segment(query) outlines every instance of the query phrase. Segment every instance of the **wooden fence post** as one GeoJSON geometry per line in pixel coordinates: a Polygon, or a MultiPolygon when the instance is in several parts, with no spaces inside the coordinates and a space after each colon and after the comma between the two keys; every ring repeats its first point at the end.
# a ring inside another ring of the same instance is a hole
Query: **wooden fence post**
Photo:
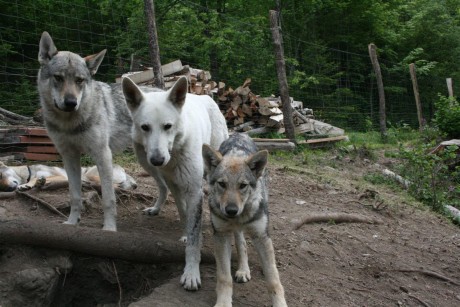
{"type": "Polygon", "coordinates": [[[417,81],[415,65],[416,64],[412,63],[410,64],[409,65],[409,69],[411,77],[413,88],[416,105],[418,118],[419,126],[420,131],[423,130],[424,124],[424,122],[422,114],[422,107],[419,94],[418,82],[417,81]]]}
{"type": "Polygon", "coordinates": [[[381,136],[384,141],[386,141],[387,137],[386,117],[384,88],[383,83],[380,66],[378,61],[375,44],[372,43],[368,45],[368,49],[370,57],[374,70],[376,77],[377,84],[379,96],[379,120],[381,136]]]}
{"type": "Polygon", "coordinates": [[[452,78],[446,78],[447,85],[449,97],[454,97],[453,89],[453,85],[452,78]]]}
{"type": "Polygon", "coordinates": [[[144,12],[146,16],[146,20],[149,36],[149,51],[152,63],[154,78],[154,85],[158,88],[163,89],[165,88],[163,75],[161,66],[160,55],[158,40],[156,24],[155,17],[154,5],[153,0],[144,0],[144,12]]]}
{"type": "Polygon", "coordinates": [[[270,9],[270,24],[275,52],[277,73],[280,90],[280,94],[282,105],[283,117],[286,135],[292,142],[296,143],[295,138],[295,130],[292,117],[292,107],[290,102],[290,98],[288,88],[285,66],[284,52],[282,44],[282,37],[280,33],[279,28],[278,12],[270,9]]]}

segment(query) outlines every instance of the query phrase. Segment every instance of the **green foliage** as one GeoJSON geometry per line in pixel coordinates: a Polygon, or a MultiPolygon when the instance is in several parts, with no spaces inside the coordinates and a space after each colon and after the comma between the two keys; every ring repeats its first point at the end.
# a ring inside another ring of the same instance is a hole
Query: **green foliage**
{"type": "Polygon", "coordinates": [[[401,146],[400,151],[400,157],[404,162],[401,168],[401,175],[411,182],[410,189],[410,193],[417,199],[427,204],[436,211],[443,212],[445,205],[451,205],[460,208],[460,169],[458,166],[454,167],[449,166],[454,165],[456,160],[458,164],[457,152],[458,146],[449,146],[437,154],[429,154],[430,149],[432,149],[434,144],[419,144],[411,149],[407,149],[401,146]]]}
{"type": "Polygon", "coordinates": [[[453,97],[446,97],[439,94],[439,100],[435,104],[436,109],[435,116],[435,122],[441,131],[447,134],[448,137],[455,138],[460,138],[460,105],[458,101],[453,97]]]}

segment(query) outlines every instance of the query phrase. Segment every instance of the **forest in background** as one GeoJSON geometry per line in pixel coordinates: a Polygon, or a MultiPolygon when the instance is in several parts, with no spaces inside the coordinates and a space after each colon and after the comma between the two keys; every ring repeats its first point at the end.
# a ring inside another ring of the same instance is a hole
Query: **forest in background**
{"type": "MultiPolygon", "coordinates": [[[[446,77],[454,79],[454,94],[458,93],[460,80],[460,0],[351,0],[337,1],[327,0],[253,1],[233,0],[155,0],[155,7],[161,59],[163,64],[179,59],[192,67],[210,70],[213,81],[222,81],[236,89],[247,78],[252,78],[251,91],[262,96],[278,95],[278,86],[269,21],[269,9],[280,9],[290,95],[314,110],[317,117],[343,128],[363,131],[378,127],[378,93],[367,49],[369,42],[377,44],[387,100],[387,118],[391,125],[418,125],[408,65],[415,62],[425,118],[430,122],[439,93],[447,96],[446,77]]],[[[29,116],[38,108],[38,95],[35,88],[36,82],[38,45],[41,33],[48,30],[60,50],[71,50],[82,55],[93,54],[107,47],[108,53],[96,78],[101,81],[114,82],[116,76],[128,71],[132,54],[143,59],[145,66],[149,66],[148,37],[142,0],[121,1],[105,0],[23,0],[15,2],[0,0],[0,107],[29,116]]]]}

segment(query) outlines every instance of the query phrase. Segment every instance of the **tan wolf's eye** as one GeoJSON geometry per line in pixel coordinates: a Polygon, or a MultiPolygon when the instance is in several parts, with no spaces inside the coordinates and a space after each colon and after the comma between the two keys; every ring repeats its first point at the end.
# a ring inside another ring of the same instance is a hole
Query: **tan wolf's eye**
{"type": "Polygon", "coordinates": [[[225,189],[226,187],[226,183],[221,181],[219,181],[218,184],[221,188],[225,189]]]}
{"type": "Polygon", "coordinates": [[[54,77],[55,81],[59,82],[63,82],[64,80],[64,78],[62,76],[58,75],[54,75],[54,77]]]}

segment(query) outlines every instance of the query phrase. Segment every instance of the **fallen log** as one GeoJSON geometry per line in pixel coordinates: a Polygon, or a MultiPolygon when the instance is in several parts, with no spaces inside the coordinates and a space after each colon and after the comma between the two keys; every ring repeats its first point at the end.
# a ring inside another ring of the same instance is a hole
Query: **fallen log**
{"type": "MultiPolygon", "coordinates": [[[[67,250],[101,257],[116,258],[131,261],[147,263],[179,263],[184,262],[185,256],[185,247],[182,243],[163,240],[157,238],[153,235],[147,235],[134,232],[116,232],[106,231],[99,229],[62,224],[57,222],[51,222],[46,220],[30,219],[17,219],[0,217],[0,243],[5,244],[20,244],[44,247],[54,249],[67,250]]],[[[214,257],[210,254],[202,253],[201,260],[203,262],[210,263],[214,262],[214,257]]]]}

